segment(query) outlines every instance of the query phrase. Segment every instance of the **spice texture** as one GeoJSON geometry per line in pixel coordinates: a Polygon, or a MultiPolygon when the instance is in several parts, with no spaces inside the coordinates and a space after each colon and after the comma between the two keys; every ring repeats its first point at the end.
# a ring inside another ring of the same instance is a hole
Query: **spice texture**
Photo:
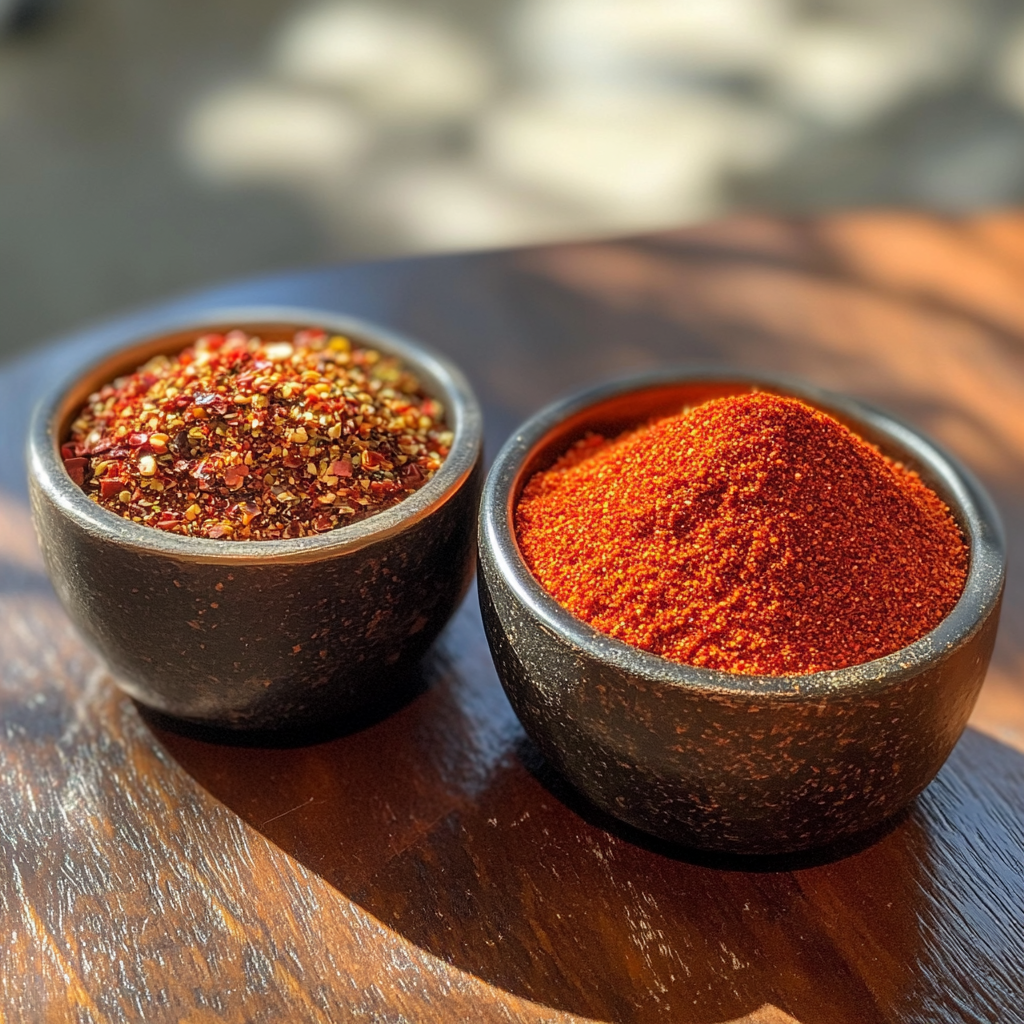
{"type": "Polygon", "coordinates": [[[515,509],[515,526],[522,554],[537,579],[567,610],[606,634],[677,662],[742,674],[795,675],[846,667],[884,656],[923,636],[943,619],[957,602],[966,578],[969,551],[947,507],[913,472],[884,456],[831,417],[796,399],[756,393],[714,400],[610,440],[593,435],[577,443],[554,466],[530,478],[515,509]]]}
{"type": "Polygon", "coordinates": [[[442,405],[422,391],[417,380],[394,358],[320,330],[300,330],[290,340],[267,342],[239,330],[203,336],[175,356],[161,356],[92,394],[74,421],[61,453],[69,473],[94,501],[134,522],[183,535],[230,540],[294,538],[329,531],[393,506],[430,479],[448,453],[453,434],[444,426],[442,405]]]}

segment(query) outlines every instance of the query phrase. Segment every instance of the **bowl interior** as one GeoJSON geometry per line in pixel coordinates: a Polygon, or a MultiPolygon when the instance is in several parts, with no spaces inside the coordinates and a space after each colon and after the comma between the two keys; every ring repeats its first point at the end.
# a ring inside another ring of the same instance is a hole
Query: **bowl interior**
{"type": "Polygon", "coordinates": [[[549,627],[571,638],[573,643],[640,676],[716,690],[755,692],[766,687],[780,695],[828,691],[839,683],[874,686],[883,679],[912,672],[953,647],[978,628],[998,602],[1002,588],[1006,548],[998,515],[981,486],[949,457],[910,428],[867,405],[793,381],[777,378],[668,370],[599,386],[546,408],[527,423],[497,459],[494,489],[485,490],[485,532],[498,550],[504,574],[517,593],[549,627]],[[950,614],[930,633],[901,650],[862,665],[788,678],[747,676],[677,664],[607,636],[565,611],[532,575],[520,552],[514,526],[514,511],[523,489],[533,474],[549,467],[576,441],[592,431],[609,437],[713,398],[749,393],[755,390],[799,398],[835,418],[891,458],[913,470],[945,501],[969,545],[969,573],[962,596],[950,614]]]}
{"type": "Polygon", "coordinates": [[[469,476],[481,453],[482,419],[474,395],[459,370],[423,346],[379,328],[332,313],[301,310],[259,310],[219,311],[206,318],[176,327],[108,355],[56,390],[37,410],[30,436],[30,468],[39,483],[69,512],[93,530],[110,534],[110,540],[198,560],[303,560],[320,556],[326,548],[355,547],[404,527],[426,515],[453,494],[469,476]],[[200,337],[213,332],[240,329],[271,342],[290,340],[297,330],[316,327],[342,334],[356,343],[397,357],[419,380],[424,390],[444,405],[446,424],[455,436],[449,453],[434,477],[396,505],[357,522],[316,536],[277,540],[224,541],[178,536],[135,524],[91,501],[66,473],[59,452],[60,444],[67,438],[74,417],[90,395],[100,387],[137,368],[156,355],[177,353],[200,337]]]}
{"type": "MultiPolygon", "coordinates": [[[[73,419],[93,392],[120,376],[129,374],[158,354],[174,355],[204,336],[219,331],[238,329],[269,342],[290,341],[298,329],[317,327],[334,330],[330,322],[312,319],[306,321],[226,321],[170,332],[118,351],[92,366],[66,390],[55,412],[55,438],[58,445],[67,439],[73,419]]],[[[343,333],[362,346],[399,356],[415,374],[429,395],[443,401],[449,397],[450,387],[435,374],[429,364],[410,358],[408,351],[396,351],[385,339],[364,337],[360,332],[337,329],[337,333],[343,333]]],[[[446,416],[458,415],[460,410],[446,407],[446,416]]],[[[458,424],[451,424],[453,431],[458,424]]]]}

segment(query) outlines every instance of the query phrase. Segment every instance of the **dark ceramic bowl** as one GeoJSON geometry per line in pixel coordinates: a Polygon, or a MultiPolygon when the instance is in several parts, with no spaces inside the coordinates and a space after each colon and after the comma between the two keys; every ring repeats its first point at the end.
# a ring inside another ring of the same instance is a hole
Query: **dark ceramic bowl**
{"type": "Polygon", "coordinates": [[[435,353],[381,329],[329,313],[287,308],[225,310],[116,352],[43,400],[34,413],[28,445],[29,479],[34,519],[51,580],[71,617],[129,695],[165,714],[215,727],[267,730],[316,724],[385,701],[444,626],[471,581],[477,504],[481,481],[481,411],[462,373],[435,353]],[[210,329],[240,327],[270,340],[284,340],[301,326],[323,326],[402,359],[431,395],[443,402],[454,439],[449,455],[433,478],[399,504],[359,522],[317,536],[273,541],[219,541],[174,535],[128,521],[92,502],[65,472],[58,450],[73,417],[91,391],[160,352],[174,353],[210,329]]]}
{"type": "Polygon", "coordinates": [[[878,825],[907,805],[933,778],[963,731],[983,680],[996,633],[1004,576],[1004,542],[997,512],[977,482],[931,443],[882,412],[842,397],[778,378],[669,370],[599,386],[550,406],[528,421],[502,449],[485,483],[479,533],[479,591],[488,639],[503,686],[526,730],[549,761],[598,808],[645,832],[688,846],[746,854],[779,854],[830,844],[878,825]],[[917,471],[947,503],[970,543],[970,566],[964,594],[948,617],[922,639],[886,657],[846,669],[785,678],[738,675],[677,664],[610,638],[565,611],[535,580],[520,555],[513,529],[513,508],[526,481],[590,430],[613,436],[626,428],[713,397],[749,392],[751,388],[798,397],[823,410],[917,471]]]}

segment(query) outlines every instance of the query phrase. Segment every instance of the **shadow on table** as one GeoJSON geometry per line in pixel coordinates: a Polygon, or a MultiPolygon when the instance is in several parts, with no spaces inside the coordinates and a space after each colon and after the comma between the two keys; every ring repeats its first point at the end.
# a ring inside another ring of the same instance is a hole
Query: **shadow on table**
{"type": "Polygon", "coordinates": [[[610,821],[554,776],[523,735],[493,673],[475,608],[466,605],[425,664],[419,689],[388,717],[307,745],[230,745],[175,731],[147,716],[162,744],[201,784],[258,830],[383,922],[425,950],[495,985],[553,1008],[605,1020],[697,1022],[732,1020],[770,1002],[805,1024],[853,1021],[1005,1019],[1024,958],[1020,928],[1024,873],[1018,860],[1024,816],[1016,796],[1024,787],[1024,756],[969,730],[939,778],[911,811],[882,833],[841,849],[795,858],[729,858],[674,849],[610,821]]]}

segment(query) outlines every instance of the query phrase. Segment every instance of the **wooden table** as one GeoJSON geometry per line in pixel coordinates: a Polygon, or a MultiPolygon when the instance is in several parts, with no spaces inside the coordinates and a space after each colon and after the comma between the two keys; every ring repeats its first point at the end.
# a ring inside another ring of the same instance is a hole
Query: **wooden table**
{"type": "Polygon", "coordinates": [[[1,1020],[13,1022],[548,1021],[852,1024],[897,1021],[1024,1021],[1024,574],[1017,540],[1024,526],[1024,216],[1009,213],[953,222],[909,214],[858,214],[804,222],[752,219],[639,239],[317,270],[228,286],[97,328],[7,365],[0,373],[0,421],[8,457],[0,462],[0,717],[1,1020]],[[558,394],[611,374],[672,362],[786,371],[875,402],[920,426],[971,465],[996,495],[1009,529],[1013,559],[998,651],[972,724],[939,777],[892,832],[841,859],[745,863],[665,848],[608,829],[540,764],[498,687],[472,594],[424,666],[429,688],[384,721],[317,744],[279,749],[217,744],[162,729],[119,692],[72,630],[43,575],[27,510],[20,453],[25,420],[35,396],[53,378],[181,312],[252,301],[339,309],[398,327],[445,351],[465,368],[485,406],[491,454],[520,420],[558,394]]]}

